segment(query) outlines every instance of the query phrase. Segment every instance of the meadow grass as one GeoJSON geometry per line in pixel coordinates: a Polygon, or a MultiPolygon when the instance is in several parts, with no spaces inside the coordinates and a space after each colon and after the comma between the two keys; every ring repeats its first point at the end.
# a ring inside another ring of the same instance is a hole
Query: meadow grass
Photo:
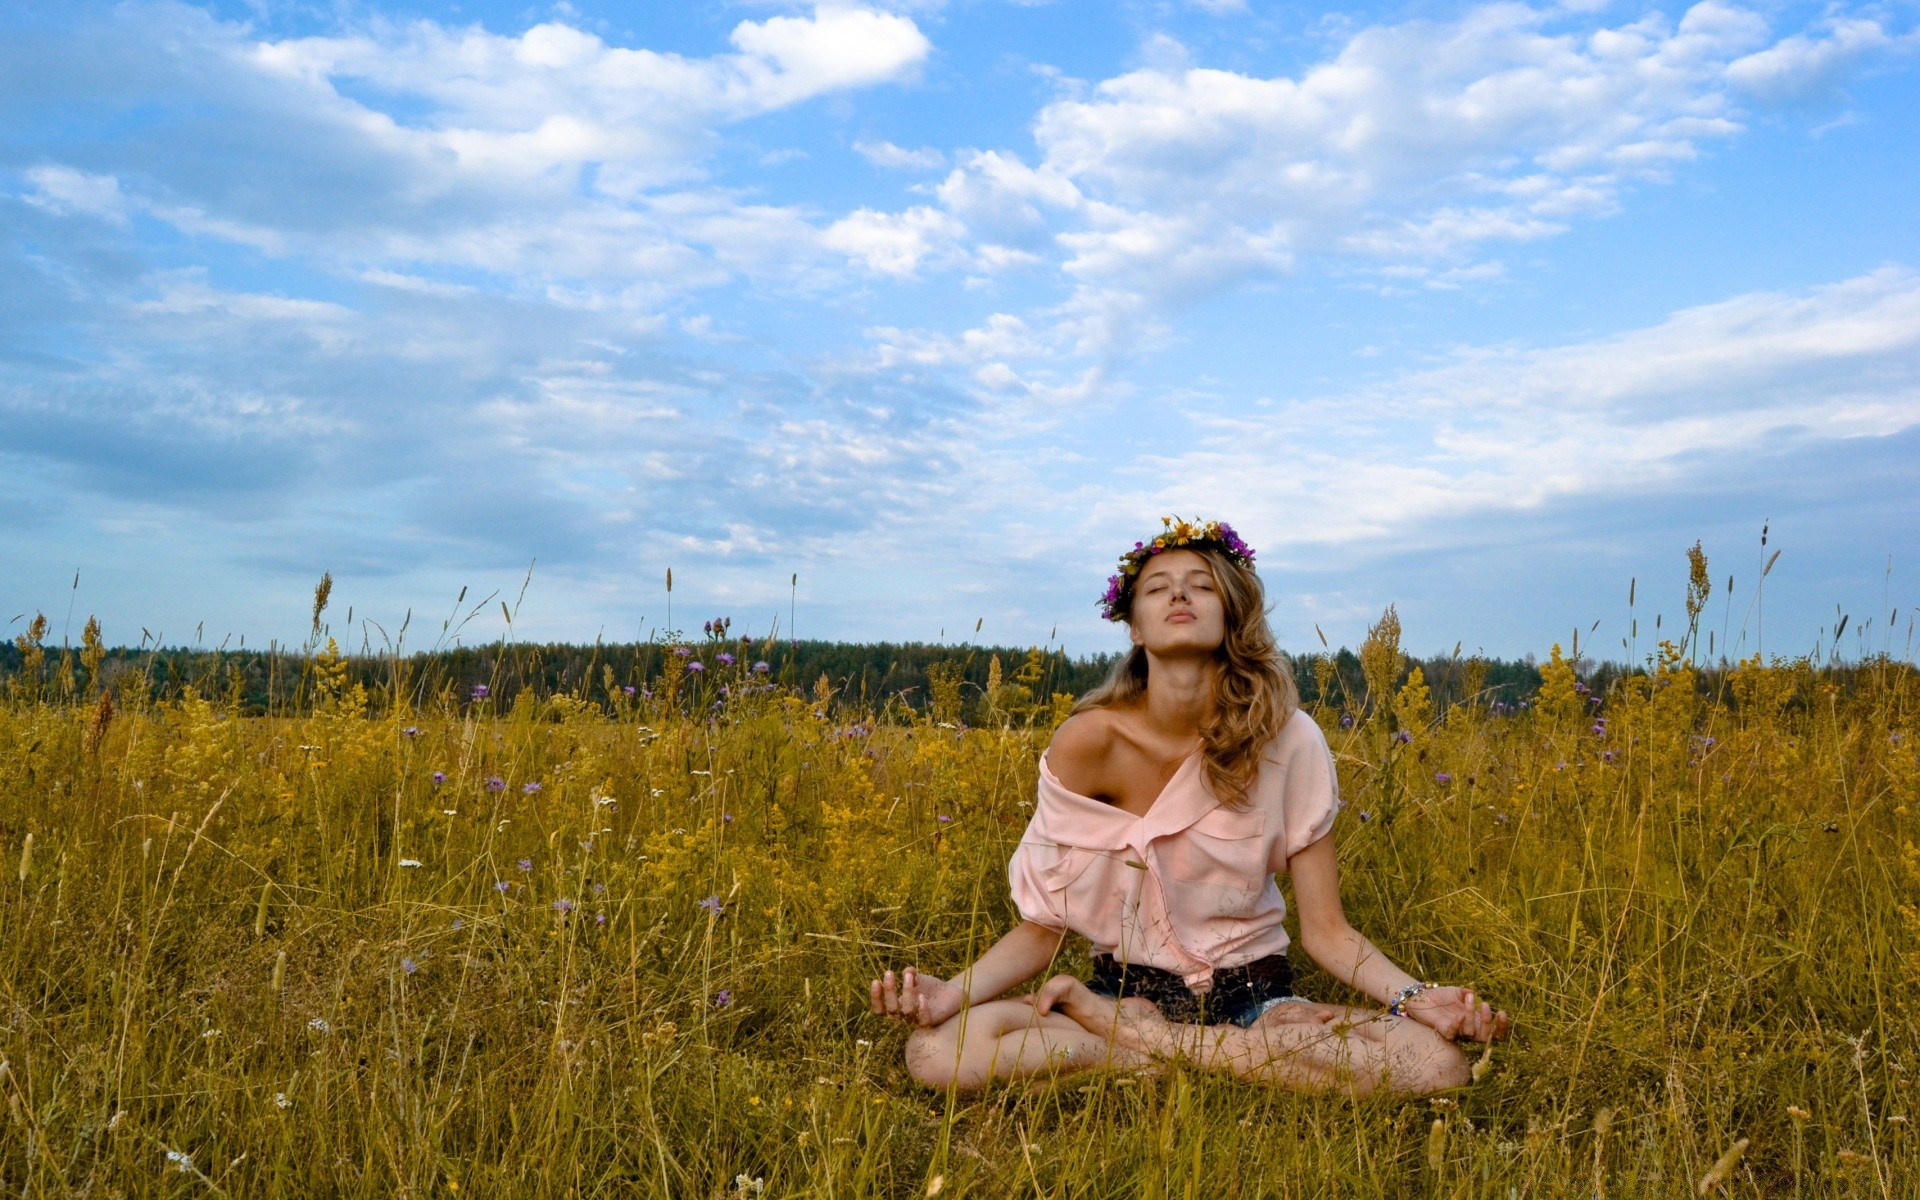
{"type": "MultiPolygon", "coordinates": [[[[1061,706],[980,727],[851,711],[829,693],[763,685],[743,665],[658,681],[650,699],[610,686],[493,709],[463,688],[416,710],[375,711],[332,653],[318,653],[300,713],[238,718],[215,696],[99,707],[83,686],[59,703],[17,689],[0,720],[0,1193],[10,1196],[1281,1197],[1920,1196],[1912,1074],[1920,1069],[1920,855],[1915,855],[1920,682],[1904,663],[1867,664],[1840,686],[1805,662],[1745,663],[1707,688],[1674,650],[1593,700],[1555,652],[1536,706],[1516,714],[1467,703],[1436,713],[1419,676],[1395,683],[1397,648],[1373,646],[1376,693],[1315,709],[1337,755],[1346,805],[1337,828],[1349,916],[1387,952],[1420,977],[1471,984],[1515,1015],[1514,1037],[1481,1061],[1470,1089],[1424,1102],[1303,1097],[1191,1072],[1080,1076],[968,1098],[917,1091],[900,1064],[905,1031],[866,1014],[866,980],[891,965],[955,971],[1013,922],[1003,867],[1030,814],[1037,758],[1061,706]]],[[[1303,992],[1333,1002],[1355,998],[1296,955],[1303,992]]]]}

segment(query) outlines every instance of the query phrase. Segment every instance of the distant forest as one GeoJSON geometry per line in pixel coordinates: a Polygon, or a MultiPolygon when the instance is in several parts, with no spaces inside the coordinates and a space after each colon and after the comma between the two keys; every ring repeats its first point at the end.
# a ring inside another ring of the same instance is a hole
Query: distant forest
{"type": "MultiPolygon", "coordinates": [[[[996,715],[1015,718],[1050,705],[1056,695],[1079,696],[1104,679],[1117,659],[1112,655],[1071,658],[1058,649],[913,643],[772,642],[711,636],[677,647],[655,643],[600,645],[498,643],[389,657],[375,654],[346,655],[335,669],[365,688],[376,712],[401,703],[415,709],[474,702],[477,690],[497,712],[521,700],[565,696],[612,704],[653,691],[670,672],[716,693],[722,688],[776,683],[828,696],[830,703],[868,714],[902,708],[977,724],[996,715]]],[[[190,690],[246,714],[297,712],[305,705],[313,649],[102,648],[93,653],[98,665],[90,672],[78,648],[43,647],[31,680],[19,676],[32,647],[15,638],[0,644],[0,679],[10,695],[79,696],[103,682],[119,701],[176,697],[190,690]]],[[[1329,655],[1291,656],[1303,701],[1321,701],[1318,662],[1329,656],[1334,668],[1324,700],[1345,708],[1366,693],[1359,657],[1345,648],[1329,655]]],[[[1471,663],[1483,702],[1515,704],[1532,696],[1541,679],[1533,661],[1480,660],[1471,663]]],[[[1460,701],[1470,661],[1458,658],[1407,659],[1406,668],[1421,667],[1438,706],[1460,701]]]]}

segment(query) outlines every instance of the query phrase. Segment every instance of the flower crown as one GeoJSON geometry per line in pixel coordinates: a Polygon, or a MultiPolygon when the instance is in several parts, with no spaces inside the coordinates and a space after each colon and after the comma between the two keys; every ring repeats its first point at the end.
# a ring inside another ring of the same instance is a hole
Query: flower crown
{"type": "Polygon", "coordinates": [[[1165,531],[1150,542],[1136,542],[1134,548],[1120,556],[1117,573],[1109,578],[1106,591],[1100,602],[1104,618],[1113,621],[1125,620],[1130,606],[1133,581],[1149,558],[1170,549],[1209,547],[1219,550],[1231,560],[1249,568],[1253,567],[1255,551],[1225,522],[1211,521],[1201,523],[1170,516],[1161,518],[1165,531]]]}

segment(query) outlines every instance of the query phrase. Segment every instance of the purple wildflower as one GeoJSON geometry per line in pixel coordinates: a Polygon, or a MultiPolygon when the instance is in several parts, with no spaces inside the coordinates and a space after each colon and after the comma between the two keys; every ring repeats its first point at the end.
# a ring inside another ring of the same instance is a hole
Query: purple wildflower
{"type": "Polygon", "coordinates": [[[603,912],[595,913],[595,924],[598,926],[604,926],[607,921],[607,915],[603,912]]]}
{"type": "Polygon", "coordinates": [[[770,670],[770,664],[765,661],[756,661],[752,666],[751,671],[756,674],[767,674],[770,670]]]}
{"type": "Polygon", "coordinates": [[[717,895],[711,895],[698,902],[697,907],[707,911],[712,917],[718,917],[724,913],[725,907],[717,895]]]}
{"type": "Polygon", "coordinates": [[[471,696],[474,701],[480,701],[488,698],[490,694],[490,690],[487,684],[473,684],[471,696]]]}
{"type": "Polygon", "coordinates": [[[530,795],[537,793],[542,789],[542,785],[538,782],[529,782],[523,785],[522,790],[523,794],[530,795]]]}
{"type": "Polygon", "coordinates": [[[410,956],[404,956],[401,962],[401,966],[405,973],[411,975],[417,972],[419,965],[415,959],[410,956]]]}
{"type": "Polygon", "coordinates": [[[432,783],[436,786],[443,784],[447,778],[443,771],[437,770],[431,773],[432,783]]]}
{"type": "Polygon", "coordinates": [[[489,776],[485,782],[485,787],[487,791],[494,792],[499,792],[504,791],[507,785],[503,778],[496,776],[489,776]]]}
{"type": "Polygon", "coordinates": [[[1401,730],[1395,733],[1393,737],[1393,743],[1400,745],[1405,745],[1410,743],[1412,739],[1412,735],[1409,731],[1401,730]]]}
{"type": "Polygon", "coordinates": [[[1352,714],[1343,712],[1339,719],[1339,727],[1344,730],[1349,730],[1353,728],[1355,720],[1352,714]]]}
{"type": "Polygon", "coordinates": [[[574,904],[570,899],[564,898],[558,898],[553,903],[553,907],[556,912],[563,914],[570,913],[574,908],[574,904]]]}
{"type": "Polygon", "coordinates": [[[1436,782],[1442,785],[1448,785],[1454,780],[1450,773],[1444,771],[1436,772],[1435,778],[1436,782]]]}
{"type": "Polygon", "coordinates": [[[678,657],[685,658],[690,657],[691,653],[690,649],[686,647],[675,647],[673,653],[678,657]]]}
{"type": "Polygon", "coordinates": [[[508,891],[511,885],[507,880],[496,880],[494,884],[494,890],[499,893],[504,893],[508,891]]]}
{"type": "Polygon", "coordinates": [[[533,864],[530,858],[523,857],[517,861],[518,869],[524,872],[529,872],[533,869],[533,864]]]}
{"type": "Polygon", "coordinates": [[[401,730],[402,736],[410,739],[415,738],[419,735],[419,731],[417,727],[413,726],[408,726],[401,730]]]}
{"type": "Polygon", "coordinates": [[[704,671],[704,666],[698,659],[687,663],[687,671],[694,673],[700,673],[704,671]]]}
{"type": "Polygon", "coordinates": [[[605,883],[597,882],[592,885],[592,891],[596,896],[605,894],[605,883]]]}
{"type": "Polygon", "coordinates": [[[729,813],[723,813],[721,818],[724,825],[730,825],[735,819],[733,815],[729,813]]]}
{"type": "Polygon", "coordinates": [[[1590,732],[1598,736],[1603,736],[1607,733],[1607,728],[1604,720],[1597,720],[1590,728],[1590,732]]]}
{"type": "Polygon", "coordinates": [[[633,697],[636,693],[636,688],[633,686],[624,686],[622,690],[624,695],[628,697],[633,697]]]}
{"type": "Polygon", "coordinates": [[[1358,819],[1363,823],[1369,822],[1372,817],[1371,811],[1363,810],[1358,813],[1358,819]]]}
{"type": "Polygon", "coordinates": [[[939,823],[950,823],[952,819],[950,816],[942,814],[937,816],[936,819],[939,823]]]}
{"type": "Polygon", "coordinates": [[[1610,764],[1616,762],[1616,754],[1613,750],[1608,750],[1603,753],[1603,762],[1610,764]]]}
{"type": "Polygon", "coordinates": [[[717,661],[723,666],[732,666],[736,661],[733,655],[730,653],[722,651],[716,655],[717,661]]]}
{"type": "Polygon", "coordinates": [[[733,1000],[730,989],[723,988],[718,991],[714,997],[713,1002],[716,1007],[725,1007],[730,1005],[733,1000]]]}

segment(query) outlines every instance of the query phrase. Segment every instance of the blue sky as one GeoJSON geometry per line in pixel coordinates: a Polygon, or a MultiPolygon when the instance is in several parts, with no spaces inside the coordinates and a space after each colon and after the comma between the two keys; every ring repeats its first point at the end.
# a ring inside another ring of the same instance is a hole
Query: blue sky
{"type": "MultiPolygon", "coordinates": [[[[457,593],[526,592],[517,637],[625,640],[665,625],[664,571],[673,568],[675,625],[725,613],[757,633],[794,605],[801,636],[1115,646],[1094,605],[1115,555],[1171,512],[1229,519],[1258,550],[1284,644],[1353,643],[1391,601],[1415,650],[1537,654],[1578,627],[1595,652],[1621,657],[1637,578],[1638,653],[1679,613],[1688,545],[1704,543],[1721,593],[1710,610],[1743,652],[1758,644],[1762,556],[1781,550],[1763,601],[1768,652],[1803,652],[1847,613],[1847,648],[1906,651],[1920,543],[1920,10],[1913,4],[1404,4],[1334,10],[1245,2],[728,4],[134,3],[0,4],[0,612],[99,613],[111,641],[299,638],[319,573],[335,575],[336,614],[434,634],[457,593]]],[[[502,632],[483,615],[466,640],[502,632]]]]}

